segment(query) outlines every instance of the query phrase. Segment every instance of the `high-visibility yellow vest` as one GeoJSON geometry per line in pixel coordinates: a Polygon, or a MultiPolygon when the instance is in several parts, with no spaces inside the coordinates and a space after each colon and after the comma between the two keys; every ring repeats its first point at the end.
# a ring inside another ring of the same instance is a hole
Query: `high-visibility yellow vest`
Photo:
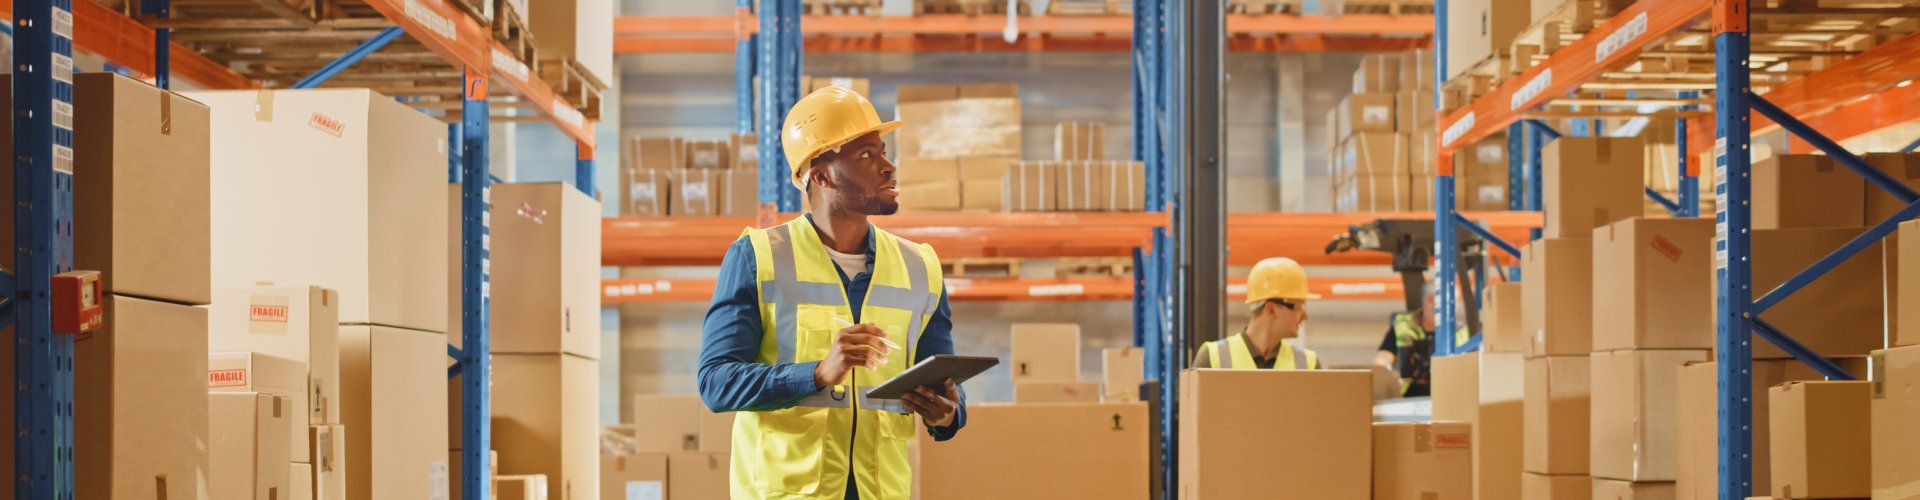
{"type": "MultiPolygon", "coordinates": [[[[1391,316],[1396,339],[1396,344],[1403,349],[1410,347],[1417,341],[1426,339],[1428,333],[1416,323],[1411,313],[1396,313],[1391,316]]],[[[1454,337],[1455,347],[1464,347],[1470,339],[1472,333],[1464,324],[1459,326],[1454,337]]]]}
{"type": "MultiPolygon", "coordinates": [[[[1258,369],[1244,332],[1221,340],[1205,342],[1200,349],[1209,351],[1209,365],[1201,368],[1250,369],[1258,369]],[[1226,349],[1221,348],[1224,343],[1226,349]]],[[[1278,347],[1275,363],[1272,369],[1281,370],[1306,369],[1322,369],[1315,352],[1303,347],[1296,346],[1283,339],[1278,347]]]]}
{"type": "MultiPolygon", "coordinates": [[[[842,384],[821,391],[784,410],[738,413],[732,430],[731,497],[737,499],[843,499],[851,472],[863,499],[908,499],[912,480],[905,444],[916,438],[915,417],[897,400],[868,399],[860,396],[909,367],[920,335],[938,306],[943,279],[939,261],[931,247],[904,240],[876,228],[873,233],[875,255],[870,285],[860,315],[861,322],[875,324],[900,346],[878,370],[857,366],[842,384]]],[[[825,359],[842,325],[835,319],[853,322],[853,315],[839,273],[809,219],[803,216],[771,229],[747,229],[742,237],[749,239],[755,251],[757,291],[764,330],[756,363],[801,363],[825,359]]]]}

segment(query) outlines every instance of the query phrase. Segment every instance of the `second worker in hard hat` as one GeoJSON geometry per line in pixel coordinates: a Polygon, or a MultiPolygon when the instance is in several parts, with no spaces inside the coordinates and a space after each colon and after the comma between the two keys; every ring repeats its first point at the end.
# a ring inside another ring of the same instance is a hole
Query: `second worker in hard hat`
{"type": "Polygon", "coordinates": [[[1200,347],[1192,366],[1198,368],[1259,369],[1323,369],[1316,353],[1291,341],[1298,339],[1301,325],[1307,320],[1306,301],[1320,298],[1309,291],[1304,269],[1294,260],[1287,258],[1270,258],[1261,261],[1254,266],[1248,278],[1246,303],[1250,306],[1251,318],[1243,331],[1217,341],[1206,342],[1200,347]]]}

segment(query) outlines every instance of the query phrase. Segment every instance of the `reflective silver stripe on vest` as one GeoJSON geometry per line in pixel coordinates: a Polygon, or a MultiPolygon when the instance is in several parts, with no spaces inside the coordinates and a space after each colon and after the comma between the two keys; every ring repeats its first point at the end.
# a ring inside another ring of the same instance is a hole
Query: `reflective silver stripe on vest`
{"type": "Polygon", "coordinates": [[[886,399],[870,398],[865,396],[875,389],[875,386],[863,386],[858,388],[861,395],[860,402],[860,409],[891,412],[901,414],[910,414],[911,412],[897,399],[886,399]]]}
{"type": "Polygon", "coordinates": [[[772,252],[771,261],[774,265],[774,279],[769,286],[761,286],[761,302],[775,305],[776,342],[779,354],[776,362],[791,363],[795,361],[796,351],[793,344],[797,335],[797,308],[794,304],[803,303],[844,306],[846,302],[844,291],[839,284],[800,282],[796,276],[797,263],[794,259],[794,254],[789,225],[781,225],[767,230],[769,245],[772,252]]]}
{"type": "Polygon", "coordinates": [[[1294,361],[1293,365],[1295,369],[1307,370],[1313,368],[1304,348],[1299,346],[1294,346],[1293,351],[1294,361]]]}
{"type": "Polygon", "coordinates": [[[833,392],[836,386],[827,388],[808,396],[795,405],[801,407],[832,408],[841,409],[850,408],[849,394],[844,392],[837,393],[833,392]]]}
{"type": "Polygon", "coordinates": [[[1233,342],[1235,337],[1231,337],[1215,342],[1213,351],[1214,363],[1217,368],[1230,369],[1234,368],[1233,357],[1233,342]]]}

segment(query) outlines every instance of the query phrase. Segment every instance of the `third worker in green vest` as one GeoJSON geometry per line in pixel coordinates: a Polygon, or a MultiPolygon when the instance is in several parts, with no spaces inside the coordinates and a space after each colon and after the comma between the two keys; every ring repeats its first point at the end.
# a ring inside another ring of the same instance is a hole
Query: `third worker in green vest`
{"type": "MultiPolygon", "coordinates": [[[[1430,332],[1435,328],[1433,283],[1429,281],[1422,288],[1422,307],[1417,311],[1395,313],[1390,316],[1390,323],[1384,338],[1377,351],[1374,363],[1397,371],[1401,376],[1402,397],[1421,397],[1430,395],[1430,360],[1433,349],[1433,340],[1430,332]]],[[[1455,336],[1456,347],[1466,344],[1471,333],[1463,324],[1455,336]]]]}
{"type": "Polygon", "coordinates": [[[1318,299],[1318,295],[1309,292],[1304,269],[1294,260],[1287,258],[1268,258],[1257,263],[1251,271],[1247,284],[1247,299],[1252,317],[1243,331],[1218,341],[1210,341],[1201,345],[1191,367],[1198,368],[1257,369],[1323,369],[1316,353],[1288,340],[1298,338],[1301,325],[1309,318],[1304,306],[1307,300],[1318,299]]]}

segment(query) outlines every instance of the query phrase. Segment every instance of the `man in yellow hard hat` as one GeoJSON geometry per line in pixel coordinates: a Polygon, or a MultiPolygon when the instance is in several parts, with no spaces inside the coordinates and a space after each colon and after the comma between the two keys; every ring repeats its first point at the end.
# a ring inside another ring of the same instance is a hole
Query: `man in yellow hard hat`
{"type": "Polygon", "coordinates": [[[869,390],[934,354],[953,354],[952,325],[940,262],[930,246],[901,239],[868,223],[869,216],[894,214],[899,206],[894,164],[887,159],[882,136],[900,127],[900,122],[882,122],[868,99],[842,87],[827,87],[800,99],[786,115],[781,138],[794,185],[805,192],[812,211],[769,229],[749,228],[727,251],[704,323],[698,378],[700,396],[712,412],[739,412],[732,429],[730,493],[734,499],[907,499],[912,479],[905,447],[918,433],[915,415],[937,441],[951,439],[965,423],[963,396],[950,379],[939,387],[923,387],[894,401],[864,397],[869,390]]]}
{"type": "Polygon", "coordinates": [[[1316,352],[1288,341],[1299,337],[1300,325],[1309,318],[1305,308],[1306,300],[1319,299],[1318,295],[1309,292],[1305,270],[1294,260],[1287,258],[1268,258],[1255,264],[1248,278],[1246,303],[1250,305],[1252,317],[1244,331],[1218,341],[1208,341],[1200,347],[1192,366],[1198,368],[1259,369],[1323,369],[1316,352]]]}

